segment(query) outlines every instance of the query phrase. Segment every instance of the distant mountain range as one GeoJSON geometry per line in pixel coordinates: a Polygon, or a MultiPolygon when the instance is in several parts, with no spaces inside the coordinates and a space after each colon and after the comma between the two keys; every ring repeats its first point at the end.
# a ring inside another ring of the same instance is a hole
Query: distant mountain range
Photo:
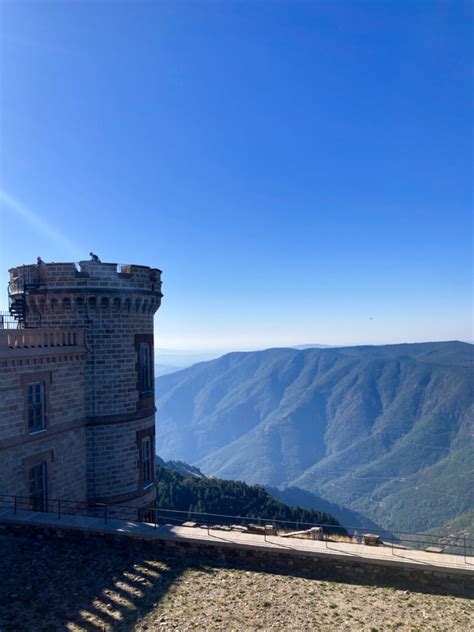
{"type": "MultiPolygon", "coordinates": [[[[160,361],[155,364],[155,376],[157,377],[179,371],[183,369],[203,361],[208,361],[222,356],[224,352],[214,351],[200,351],[202,352],[156,348],[155,351],[155,357],[160,361]]],[[[329,347],[328,345],[310,344],[296,346],[291,348],[299,349],[314,348],[325,348],[329,347]]]]}
{"type": "Polygon", "coordinates": [[[223,353],[215,352],[197,352],[159,348],[155,348],[155,357],[157,361],[154,368],[156,377],[160,377],[171,373],[176,372],[200,362],[214,359],[221,356],[223,353]]]}
{"type": "Polygon", "coordinates": [[[183,367],[176,366],[157,363],[155,363],[154,369],[156,378],[165,375],[182,370],[183,367]]]}
{"type": "Polygon", "coordinates": [[[306,344],[302,345],[292,346],[291,348],[299,350],[302,350],[312,348],[333,348],[333,345],[317,344],[306,344]]]}
{"type": "Polygon", "coordinates": [[[348,509],[389,529],[425,531],[446,526],[451,531],[468,531],[473,508],[473,434],[474,402],[472,373],[474,357],[472,344],[451,342],[336,348],[280,349],[230,354],[157,379],[157,448],[165,459],[180,459],[198,466],[204,473],[278,488],[287,494],[304,495],[310,504],[312,495],[348,509]]]}

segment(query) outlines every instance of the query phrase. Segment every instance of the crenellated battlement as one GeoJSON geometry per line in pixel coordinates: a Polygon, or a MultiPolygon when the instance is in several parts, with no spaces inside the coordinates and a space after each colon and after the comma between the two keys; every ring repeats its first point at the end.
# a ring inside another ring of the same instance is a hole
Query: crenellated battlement
{"type": "Polygon", "coordinates": [[[88,292],[105,290],[125,292],[130,291],[137,291],[145,293],[161,294],[161,270],[144,266],[132,264],[102,263],[91,261],[82,261],[77,264],[73,263],[56,263],[32,264],[15,267],[10,269],[10,294],[23,293],[26,287],[40,291],[87,290],[88,292]]]}
{"type": "Polygon", "coordinates": [[[130,264],[102,263],[91,261],[84,261],[77,263],[46,263],[20,266],[10,269],[9,295],[11,304],[18,315],[22,326],[31,327],[41,326],[48,321],[58,324],[57,317],[64,324],[75,321],[73,317],[86,318],[98,312],[103,313],[107,312],[133,314],[154,314],[160,306],[162,297],[161,286],[161,270],[145,266],[130,264]]]}

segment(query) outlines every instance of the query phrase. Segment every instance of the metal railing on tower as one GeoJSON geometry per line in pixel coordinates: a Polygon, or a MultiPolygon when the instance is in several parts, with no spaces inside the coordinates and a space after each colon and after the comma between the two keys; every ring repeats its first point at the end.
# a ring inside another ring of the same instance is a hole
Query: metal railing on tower
{"type": "Polygon", "coordinates": [[[14,318],[18,324],[18,328],[23,328],[27,327],[27,313],[28,309],[27,296],[32,290],[36,290],[44,280],[43,265],[35,265],[23,266],[18,269],[20,273],[18,276],[11,279],[8,285],[9,311],[10,316],[14,318]]]}

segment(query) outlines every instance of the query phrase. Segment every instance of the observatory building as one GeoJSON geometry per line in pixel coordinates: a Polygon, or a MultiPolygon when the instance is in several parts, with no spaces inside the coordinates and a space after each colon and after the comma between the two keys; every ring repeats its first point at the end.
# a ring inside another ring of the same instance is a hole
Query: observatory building
{"type": "Polygon", "coordinates": [[[153,318],[161,303],[161,271],[150,267],[85,261],[78,263],[43,263],[40,259],[38,264],[15,267],[10,270],[9,295],[9,313],[0,317],[0,494],[16,496],[32,510],[45,510],[54,499],[81,506],[112,505],[123,504],[140,508],[145,514],[154,504],[155,451],[154,438],[155,430],[153,318]]]}

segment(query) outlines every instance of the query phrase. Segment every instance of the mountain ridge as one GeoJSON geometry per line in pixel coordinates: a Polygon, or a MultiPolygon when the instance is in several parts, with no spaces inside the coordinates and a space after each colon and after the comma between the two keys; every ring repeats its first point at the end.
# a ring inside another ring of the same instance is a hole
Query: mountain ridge
{"type": "Polygon", "coordinates": [[[474,407],[472,388],[473,347],[467,343],[448,341],[397,345],[297,349],[276,348],[253,352],[234,352],[157,379],[157,441],[161,454],[193,463],[207,474],[280,488],[294,486],[363,514],[386,528],[431,529],[473,508],[466,477],[471,450],[470,431],[474,407]],[[430,512],[437,507],[434,480],[439,475],[448,503],[429,519],[430,512]],[[431,500],[427,503],[420,491],[415,493],[418,483],[427,487],[431,500]]]}

